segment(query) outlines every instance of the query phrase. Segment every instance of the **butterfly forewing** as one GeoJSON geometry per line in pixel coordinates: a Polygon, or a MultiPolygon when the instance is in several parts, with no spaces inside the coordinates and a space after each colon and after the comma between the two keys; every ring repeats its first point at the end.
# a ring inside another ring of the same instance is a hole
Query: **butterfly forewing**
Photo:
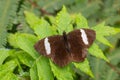
{"type": "Polygon", "coordinates": [[[71,59],[71,61],[79,62],[84,60],[86,56],[87,52],[87,48],[91,45],[92,45],[92,44],[95,39],[95,31],[88,29],[78,29],[73,31],[69,33],[68,32],[67,38],[70,45],[71,59]]]}
{"type": "Polygon", "coordinates": [[[88,45],[89,48],[93,43],[96,37],[96,34],[94,30],[88,29],[84,29],[85,32],[87,36],[89,44],[88,45]]]}
{"type": "MultiPolygon", "coordinates": [[[[75,38],[76,38],[77,42],[79,43],[81,47],[86,47],[87,48],[92,45],[93,41],[95,40],[96,34],[94,30],[88,29],[78,29],[73,31],[69,33],[68,34],[68,39],[70,35],[71,40],[70,41],[74,38],[75,38]]],[[[74,39],[74,40],[75,40],[75,39],[74,39]]]]}
{"type": "Polygon", "coordinates": [[[50,57],[52,61],[56,64],[57,64],[62,67],[63,66],[64,66],[70,62],[69,58],[69,54],[66,50],[64,40],[62,36],[58,35],[54,36],[52,36],[45,38],[41,40],[37,43],[35,45],[35,49],[41,54],[45,56],[50,57]],[[48,55],[47,50],[45,47],[48,47],[48,50],[50,47],[50,52],[48,55]],[[45,46],[45,44],[50,44],[50,46],[45,46]],[[45,41],[47,38],[48,42],[48,43],[45,41]]]}

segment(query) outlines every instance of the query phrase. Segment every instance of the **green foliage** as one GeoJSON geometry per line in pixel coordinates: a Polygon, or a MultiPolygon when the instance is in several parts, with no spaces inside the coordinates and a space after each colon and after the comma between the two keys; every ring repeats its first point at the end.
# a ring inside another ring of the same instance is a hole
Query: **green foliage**
{"type": "Polygon", "coordinates": [[[18,77],[14,74],[13,73],[14,70],[17,65],[15,61],[13,60],[7,62],[3,65],[0,65],[0,80],[14,80],[12,79],[17,80],[18,80],[18,77]]]}
{"type": "Polygon", "coordinates": [[[31,67],[33,66],[34,60],[30,55],[23,51],[16,51],[15,54],[20,62],[25,65],[31,67]]]}
{"type": "Polygon", "coordinates": [[[75,22],[78,29],[81,28],[88,28],[88,24],[86,19],[80,14],[79,14],[75,16],[75,22]]]}
{"type": "Polygon", "coordinates": [[[39,80],[37,68],[36,64],[34,63],[30,69],[30,76],[31,80],[39,80]]]}
{"type": "Polygon", "coordinates": [[[116,34],[118,32],[116,31],[115,30],[115,29],[111,27],[107,26],[104,26],[105,23],[104,22],[100,24],[92,28],[98,32],[96,32],[97,36],[96,34],[96,39],[104,44],[105,44],[112,47],[112,46],[104,37],[104,36],[108,36],[112,34],[116,34]],[[102,31],[101,32],[101,30],[102,30],[102,31]],[[103,30],[104,30],[104,31],[103,32],[103,30]]]}
{"type": "Polygon", "coordinates": [[[94,44],[90,47],[92,48],[89,48],[89,50],[90,54],[96,57],[103,59],[108,62],[110,61],[105,57],[105,56],[102,51],[97,44],[93,43],[94,44]]]}
{"type": "MultiPolygon", "coordinates": [[[[101,60],[97,58],[90,57],[90,63],[93,73],[95,77],[94,79],[92,78],[87,79],[90,80],[114,80],[118,79],[119,80],[119,76],[110,66],[109,67],[107,63],[102,60],[101,60]]],[[[108,53],[108,56],[107,56],[111,63],[112,64],[115,66],[117,66],[118,63],[119,65],[120,58],[119,57],[120,53],[119,55],[120,49],[119,48],[115,50],[110,53],[108,53]]]]}
{"type": "Polygon", "coordinates": [[[86,59],[85,58],[84,62],[80,63],[74,63],[74,64],[76,67],[77,68],[89,75],[93,78],[94,78],[93,73],[92,73],[89,65],[89,61],[86,59]]]}
{"type": "Polygon", "coordinates": [[[19,0],[11,0],[13,1],[9,0],[1,0],[0,3],[0,48],[4,46],[5,46],[7,37],[7,30],[11,28],[11,27],[7,25],[10,25],[10,21],[12,21],[13,23],[13,21],[16,16],[16,12],[18,5],[17,5],[19,0]]]}
{"type": "Polygon", "coordinates": [[[62,11],[59,12],[56,18],[56,20],[55,24],[57,25],[57,29],[60,35],[61,34],[63,33],[63,31],[70,32],[72,29],[73,31],[73,26],[69,23],[71,23],[71,18],[69,14],[67,12],[65,7],[63,7],[62,11]]]}
{"type": "Polygon", "coordinates": [[[42,1],[40,0],[37,2],[38,6],[43,7],[43,9],[47,10],[48,12],[52,13],[56,10],[62,9],[60,8],[64,5],[62,4],[66,5],[69,5],[74,3],[74,1],[72,0],[64,0],[66,1],[62,0],[54,0],[50,1],[52,0],[42,1]]]}
{"type": "Polygon", "coordinates": [[[100,6],[101,0],[95,0],[97,1],[93,0],[92,1],[86,0],[75,0],[74,3],[76,5],[71,5],[71,7],[68,7],[68,9],[71,13],[76,12],[81,12],[84,16],[88,18],[94,14],[98,13],[97,12],[100,8],[100,6]]]}
{"type": "Polygon", "coordinates": [[[53,80],[54,78],[49,64],[49,60],[46,58],[42,56],[36,61],[36,62],[38,74],[39,80],[53,80]]]}
{"type": "Polygon", "coordinates": [[[54,31],[52,26],[50,26],[50,24],[42,18],[43,19],[40,19],[33,14],[31,13],[29,13],[25,11],[25,14],[28,14],[26,18],[27,22],[30,23],[30,27],[33,29],[35,34],[39,35],[40,38],[43,38],[47,36],[48,36],[52,35],[56,32],[54,31]],[[33,18],[34,18],[34,19],[33,20],[33,18]]]}
{"type": "Polygon", "coordinates": [[[1,0],[0,3],[0,80],[55,80],[53,79],[62,80],[97,80],[119,80],[119,76],[117,72],[120,72],[119,69],[120,58],[119,57],[120,48],[115,49],[117,48],[115,47],[120,47],[118,39],[119,39],[120,34],[116,34],[120,32],[119,25],[120,27],[120,9],[119,11],[120,4],[120,0],[48,0],[44,1],[40,0],[1,0]],[[84,62],[76,63],[73,62],[63,68],[61,68],[56,65],[50,60],[37,53],[34,48],[34,44],[39,40],[43,38],[48,36],[60,34],[61,35],[63,31],[69,32],[73,30],[74,29],[85,28],[89,28],[89,26],[91,26],[90,28],[96,31],[96,40],[93,44],[88,50],[88,55],[84,62]],[[114,65],[114,66],[115,67],[113,68],[105,62],[109,62],[114,65]],[[107,25],[111,25],[117,27],[119,28],[114,28],[107,25]],[[65,5],[63,8],[61,6],[65,5]],[[75,14],[78,12],[80,14],[75,14]],[[52,16],[52,15],[56,15],[57,16],[52,16]],[[3,48],[3,47],[7,47],[8,48],[3,48]],[[118,68],[115,70],[114,68],[115,68],[118,68]],[[61,11],[58,13],[56,12],[61,11]],[[69,13],[67,11],[68,9],[69,13]],[[32,13],[34,12],[35,14],[32,13]],[[24,15],[25,12],[25,17],[24,15]],[[113,47],[111,48],[108,47],[113,47]]]}
{"type": "MultiPolygon", "coordinates": [[[[61,12],[60,10],[60,14],[59,12],[58,14],[55,21],[53,25],[56,24],[58,25],[55,27],[59,27],[58,28],[54,28],[58,30],[60,34],[66,29],[69,30],[68,32],[72,30],[72,25],[71,27],[72,23],[70,23],[72,19],[72,18],[68,16],[68,18],[65,18],[67,17],[63,15],[68,15],[68,12],[67,14],[66,10],[64,6],[61,12]],[[64,21],[62,22],[61,22],[63,17],[64,21]],[[66,28],[66,26],[68,26],[69,24],[69,27],[66,28]],[[63,26],[60,26],[61,25],[63,26]]],[[[32,14],[33,13],[25,12],[26,18],[27,19],[29,24],[31,25],[35,25],[31,27],[34,31],[35,32],[39,29],[40,28],[42,28],[42,26],[45,26],[46,26],[46,23],[42,22],[44,23],[41,23],[40,20],[42,19],[39,19],[32,14]],[[34,28],[37,27],[38,23],[39,25],[40,23],[43,25],[41,26],[39,28],[37,29],[34,28]],[[35,19],[33,20],[36,20],[32,22],[33,17],[33,15],[35,19]]],[[[90,48],[89,51],[93,56],[101,58],[107,61],[109,60],[104,56],[104,55],[103,53],[96,44],[92,45],[93,47],[90,48]],[[95,49],[97,50],[94,50],[95,49]]],[[[81,62],[79,66],[78,62],[77,64],[76,62],[75,65],[77,68],[80,68],[80,70],[86,73],[92,77],[93,77],[92,73],[89,66],[89,62],[87,61],[88,62],[84,61],[86,62],[81,62]],[[82,67],[84,66],[80,66],[83,65],[85,66],[83,67],[87,67],[85,68],[82,67]]],[[[57,68],[57,66],[56,66],[53,64],[51,65],[53,73],[56,77],[58,79],[63,80],[67,79],[64,77],[67,75],[60,76],[61,72],[61,69],[57,68]]],[[[76,22],[77,25],[76,28],[80,28],[78,27],[85,28],[81,26],[86,25],[87,28],[87,25],[88,27],[87,22],[83,16],[79,15],[78,14],[77,18],[74,19],[77,19],[76,22]],[[82,24],[81,22],[82,20],[82,24]]],[[[112,30],[108,32],[110,33],[106,33],[106,31],[104,31],[104,35],[97,34],[95,35],[101,35],[99,36],[104,37],[105,34],[105,36],[109,36],[108,34],[115,34],[114,28],[111,28],[109,27],[104,29],[107,29],[112,30]],[[114,33],[113,32],[114,30],[114,33]]],[[[96,30],[96,33],[102,33],[103,31],[102,29],[98,30],[96,29],[100,29],[98,28],[100,27],[104,28],[104,25],[101,24],[103,23],[99,24],[100,26],[93,27],[94,30],[96,30]]],[[[44,31],[46,32],[47,32],[46,30],[49,29],[50,26],[48,24],[48,27],[46,27],[46,29],[43,28],[44,31]]],[[[38,34],[36,33],[38,36],[38,37],[43,35],[42,32],[43,32],[42,30],[41,33],[39,32],[41,34],[38,34]]],[[[45,34],[45,36],[50,36],[46,34],[45,34]]],[[[99,41],[99,37],[97,37],[98,39],[99,41]]],[[[68,72],[64,72],[65,74],[68,72]]],[[[70,79],[72,79],[71,77],[70,79]]]]}
{"type": "Polygon", "coordinates": [[[34,49],[34,45],[37,40],[38,39],[34,36],[29,34],[20,34],[18,33],[16,37],[17,39],[17,43],[16,43],[19,47],[20,48],[25,51],[31,56],[35,59],[39,56],[38,55],[36,51],[34,49]]]}
{"type": "Polygon", "coordinates": [[[0,59],[0,64],[1,66],[4,61],[9,55],[8,51],[9,53],[9,50],[3,49],[1,47],[0,52],[0,56],[1,54],[0,59]]]}
{"type": "Polygon", "coordinates": [[[55,77],[59,80],[67,80],[65,79],[73,80],[72,72],[70,67],[68,66],[61,68],[57,66],[52,62],[50,61],[51,68],[55,77]]]}

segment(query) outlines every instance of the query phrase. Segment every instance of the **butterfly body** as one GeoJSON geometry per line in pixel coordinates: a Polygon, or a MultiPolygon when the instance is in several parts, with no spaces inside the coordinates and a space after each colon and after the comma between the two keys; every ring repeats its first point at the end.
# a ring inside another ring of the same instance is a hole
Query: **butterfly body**
{"type": "Polygon", "coordinates": [[[63,35],[57,35],[44,38],[37,42],[34,47],[35,47],[36,50],[41,54],[50,58],[51,58],[51,59],[53,62],[61,67],[62,67],[73,61],[76,62],[80,62],[84,60],[86,56],[87,52],[87,48],[89,48],[92,44],[95,39],[96,34],[94,33],[96,32],[90,29],[77,29],[73,31],[72,31],[67,34],[65,33],[67,32],[63,32],[63,35]]]}

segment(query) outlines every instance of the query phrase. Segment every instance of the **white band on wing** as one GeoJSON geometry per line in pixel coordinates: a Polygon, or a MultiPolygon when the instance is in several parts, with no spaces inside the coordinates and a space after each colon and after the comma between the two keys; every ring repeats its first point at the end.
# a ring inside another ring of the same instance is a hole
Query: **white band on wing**
{"type": "Polygon", "coordinates": [[[88,45],[89,44],[87,36],[84,30],[82,29],[80,29],[82,39],[84,43],[84,44],[88,45]]]}
{"type": "Polygon", "coordinates": [[[51,52],[51,50],[50,43],[48,42],[48,38],[45,38],[44,43],[45,49],[48,56],[51,52]]]}

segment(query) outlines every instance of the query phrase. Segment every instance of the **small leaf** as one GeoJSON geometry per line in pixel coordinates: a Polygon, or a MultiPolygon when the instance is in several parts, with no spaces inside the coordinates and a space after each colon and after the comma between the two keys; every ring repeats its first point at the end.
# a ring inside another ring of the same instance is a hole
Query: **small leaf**
{"type": "Polygon", "coordinates": [[[9,55],[8,52],[9,54],[9,50],[7,49],[1,48],[0,51],[0,64],[1,66],[4,61],[9,55]]]}
{"type": "Polygon", "coordinates": [[[7,74],[7,72],[13,72],[13,71],[17,65],[15,61],[14,60],[10,60],[12,61],[7,62],[3,65],[0,65],[0,78],[2,78],[6,75],[4,74],[7,74]]]}
{"type": "Polygon", "coordinates": [[[63,6],[62,10],[57,14],[56,19],[56,21],[57,29],[60,35],[61,33],[62,35],[63,31],[69,32],[74,29],[73,28],[73,27],[71,23],[72,20],[70,16],[67,12],[65,7],[63,6]]]}
{"type": "Polygon", "coordinates": [[[10,1],[4,0],[0,0],[0,48],[2,48],[6,45],[7,41],[8,31],[7,30],[12,28],[13,27],[8,25],[12,25],[14,21],[17,14],[16,13],[17,8],[18,10],[18,6],[19,0],[14,0],[10,1]],[[6,7],[2,7],[5,5],[6,5],[6,7]]]}
{"type": "Polygon", "coordinates": [[[25,11],[26,19],[31,28],[34,30],[35,34],[39,35],[38,36],[38,37],[43,38],[49,36],[50,36],[56,33],[56,32],[53,28],[55,27],[50,26],[50,24],[45,20],[44,19],[44,18],[39,19],[39,18],[32,13],[25,11]]]}
{"type": "Polygon", "coordinates": [[[108,54],[107,53],[108,57],[109,61],[110,59],[110,64],[111,62],[114,66],[115,65],[119,64],[120,60],[120,56],[119,58],[120,54],[120,48],[117,48],[115,49],[108,54]]]}
{"type": "Polygon", "coordinates": [[[39,80],[38,76],[37,72],[38,74],[36,63],[34,63],[32,67],[30,69],[30,76],[31,80],[39,80]]]}
{"type": "Polygon", "coordinates": [[[74,63],[75,67],[79,69],[85,73],[89,75],[93,78],[94,77],[89,65],[89,62],[86,58],[83,62],[79,63],[74,63]]]}
{"type": "Polygon", "coordinates": [[[107,39],[103,38],[106,36],[109,36],[117,33],[117,30],[116,32],[115,28],[107,26],[104,26],[105,23],[104,22],[92,28],[96,31],[96,39],[104,44],[109,46],[112,47],[112,46],[107,39]]]}
{"type": "Polygon", "coordinates": [[[32,66],[35,60],[29,55],[25,52],[23,51],[17,51],[15,52],[18,58],[21,63],[30,67],[32,66]]]}
{"type": "Polygon", "coordinates": [[[1,79],[2,80],[19,80],[17,76],[11,72],[7,72],[1,79]]]}
{"type": "Polygon", "coordinates": [[[93,43],[93,45],[88,49],[91,55],[92,55],[99,58],[103,59],[108,62],[110,61],[105,57],[105,56],[102,51],[97,44],[93,43]]]}
{"type": "Polygon", "coordinates": [[[88,25],[86,18],[84,17],[80,14],[78,14],[77,16],[76,14],[75,20],[75,24],[76,22],[77,29],[84,28],[89,28],[88,25]]]}
{"type": "Polygon", "coordinates": [[[9,34],[8,37],[8,41],[10,44],[12,46],[16,48],[18,48],[18,46],[16,40],[16,34],[9,34]]]}
{"type": "Polygon", "coordinates": [[[53,80],[54,78],[52,72],[50,68],[49,61],[48,59],[42,56],[40,56],[39,60],[36,61],[38,62],[36,62],[38,74],[39,80],[53,80]]]}
{"type": "Polygon", "coordinates": [[[69,66],[68,66],[61,68],[57,66],[50,60],[50,63],[52,71],[55,77],[59,80],[73,80],[72,73],[72,71],[71,71],[69,66]]]}
{"type": "Polygon", "coordinates": [[[36,25],[34,28],[35,33],[41,38],[43,38],[49,36],[54,35],[55,31],[52,31],[55,29],[51,29],[54,27],[50,26],[50,25],[47,21],[42,18],[41,18],[39,23],[37,24],[36,25]]]}
{"type": "Polygon", "coordinates": [[[32,12],[24,11],[26,20],[32,29],[34,29],[34,28],[37,23],[37,26],[40,21],[40,19],[34,14],[32,12]]]}
{"type": "Polygon", "coordinates": [[[39,57],[39,54],[35,51],[34,46],[35,42],[38,40],[34,35],[28,34],[17,34],[16,38],[17,36],[17,44],[21,49],[25,51],[31,56],[35,59],[39,57]]]}

